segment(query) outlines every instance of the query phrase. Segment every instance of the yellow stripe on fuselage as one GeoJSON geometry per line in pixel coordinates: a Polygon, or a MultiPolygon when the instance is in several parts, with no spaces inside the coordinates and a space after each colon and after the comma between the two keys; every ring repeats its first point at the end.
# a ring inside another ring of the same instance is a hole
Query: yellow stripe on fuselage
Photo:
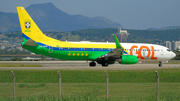
{"type": "Polygon", "coordinates": [[[89,43],[77,42],[75,43],[71,42],[73,43],[69,42],[59,41],[58,40],[54,41],[56,40],[53,40],[49,41],[43,41],[39,42],[41,43],[55,47],[58,47],[56,46],[61,47],[76,48],[115,48],[116,47],[115,44],[110,44],[106,43],[108,44],[104,43],[89,43]]]}
{"type": "MultiPolygon", "coordinates": [[[[45,41],[40,43],[42,43],[49,46],[58,47],[60,47],[67,48],[65,47],[70,48],[106,48],[110,49],[114,48],[112,49],[116,48],[116,47],[115,43],[102,43],[98,42],[96,43],[92,42],[91,44],[91,42],[87,43],[79,42],[69,42],[59,41],[59,43],[57,39],[56,41],[54,40],[53,40],[49,42],[45,41]]],[[[125,52],[129,54],[129,52],[123,47],[125,52]]]]}

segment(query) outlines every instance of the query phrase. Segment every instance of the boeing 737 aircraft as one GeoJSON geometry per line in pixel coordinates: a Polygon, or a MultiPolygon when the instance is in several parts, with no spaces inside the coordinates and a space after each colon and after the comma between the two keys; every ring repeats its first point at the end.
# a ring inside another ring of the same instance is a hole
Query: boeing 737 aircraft
{"type": "Polygon", "coordinates": [[[116,43],[88,42],[69,42],[61,41],[48,37],[42,33],[42,32],[38,27],[36,24],[23,7],[17,7],[17,10],[23,36],[24,42],[21,42],[22,47],[35,53],[44,55],[60,59],[71,60],[80,60],[91,61],[88,65],[92,67],[96,66],[96,63],[100,64],[103,66],[107,66],[110,64],[114,64],[116,60],[117,61],[121,64],[134,64],[138,62],[136,61],[158,61],[161,68],[162,64],[162,61],[167,61],[175,57],[177,55],[171,51],[167,48],[163,46],[153,44],[133,43],[122,43],[120,44],[116,36],[114,36],[115,42],[116,43]]]}

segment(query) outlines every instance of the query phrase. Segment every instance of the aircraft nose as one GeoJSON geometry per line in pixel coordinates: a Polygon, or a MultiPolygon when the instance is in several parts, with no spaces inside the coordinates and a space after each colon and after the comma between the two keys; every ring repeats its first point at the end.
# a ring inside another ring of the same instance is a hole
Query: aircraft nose
{"type": "Polygon", "coordinates": [[[176,58],[176,55],[173,51],[171,55],[173,59],[175,56],[176,58]]]}

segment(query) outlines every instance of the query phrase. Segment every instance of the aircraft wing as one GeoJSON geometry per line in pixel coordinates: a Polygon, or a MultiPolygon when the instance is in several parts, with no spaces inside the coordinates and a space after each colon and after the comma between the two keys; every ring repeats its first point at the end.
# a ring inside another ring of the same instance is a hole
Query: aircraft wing
{"type": "Polygon", "coordinates": [[[113,50],[108,53],[97,58],[98,59],[103,59],[107,60],[112,59],[110,60],[120,59],[121,57],[124,53],[124,48],[120,45],[119,41],[115,35],[114,36],[114,37],[116,45],[116,49],[113,50]]]}

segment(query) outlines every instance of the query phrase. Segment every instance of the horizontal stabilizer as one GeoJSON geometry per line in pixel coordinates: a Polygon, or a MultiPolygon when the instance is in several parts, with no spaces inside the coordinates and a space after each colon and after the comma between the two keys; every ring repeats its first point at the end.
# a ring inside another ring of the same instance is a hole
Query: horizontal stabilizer
{"type": "Polygon", "coordinates": [[[30,39],[26,41],[23,45],[30,46],[38,46],[38,44],[34,41],[30,39]]]}

